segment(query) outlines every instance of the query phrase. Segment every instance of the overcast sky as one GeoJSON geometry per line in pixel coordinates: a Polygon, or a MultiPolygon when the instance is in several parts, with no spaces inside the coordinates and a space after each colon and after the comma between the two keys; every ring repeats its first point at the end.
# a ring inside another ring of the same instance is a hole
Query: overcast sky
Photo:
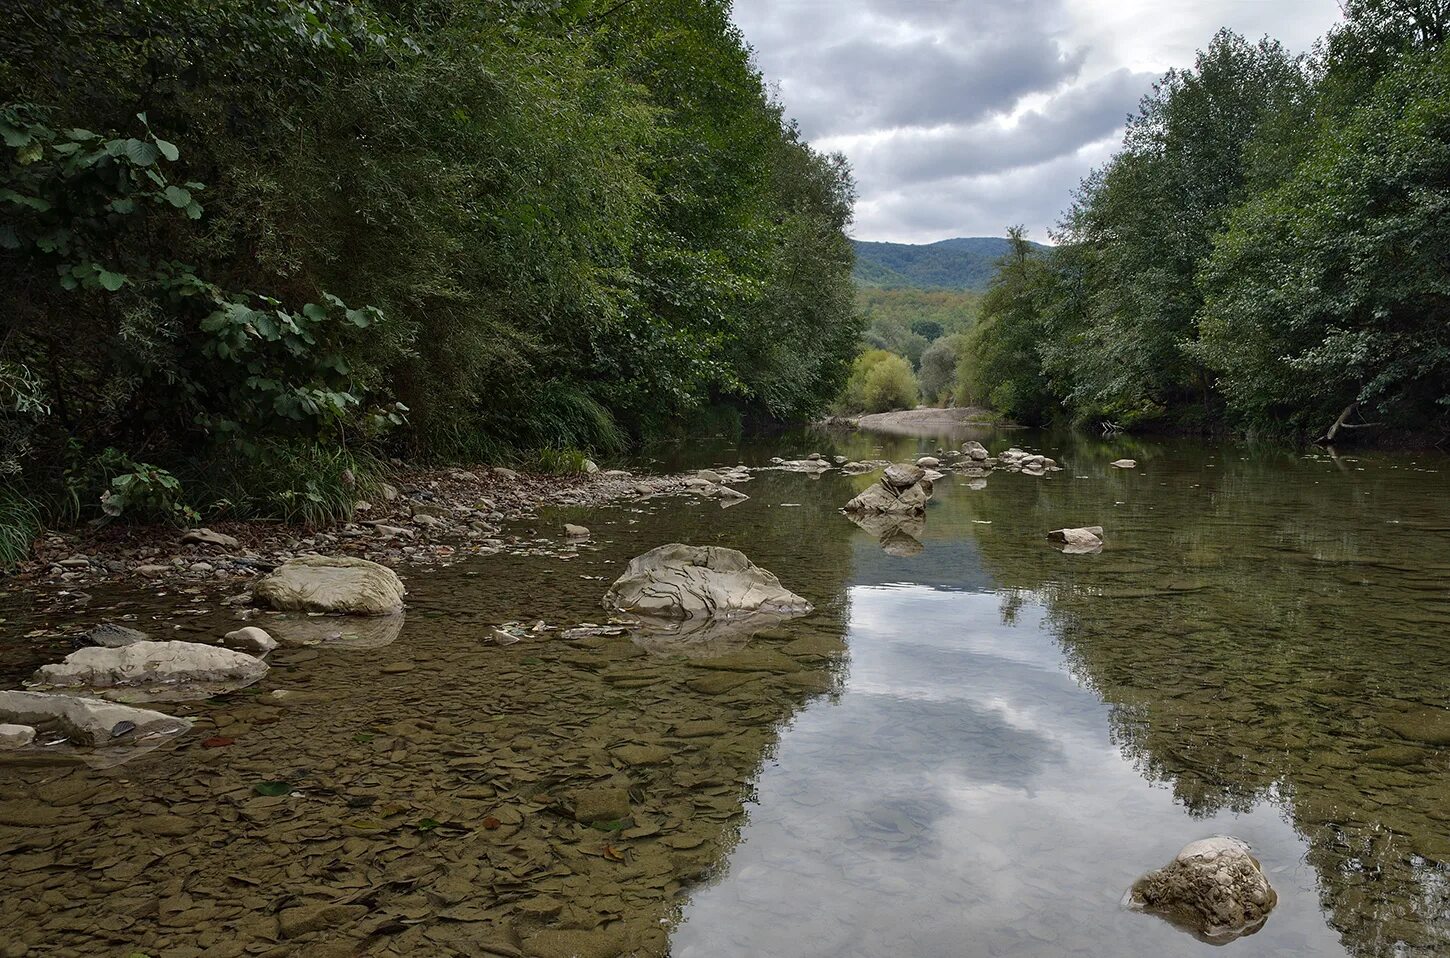
{"type": "Polygon", "coordinates": [[[820,149],[844,151],[852,160],[860,193],[853,233],[860,239],[925,242],[956,236],[1002,235],[1009,224],[1023,222],[1041,242],[1080,179],[1114,152],[1124,121],[1155,78],[1172,66],[1187,66],[1221,25],[1255,39],[1266,33],[1303,52],[1339,18],[1338,0],[828,0],[735,0],[735,19],[756,51],[759,66],[809,140],[820,149]]]}

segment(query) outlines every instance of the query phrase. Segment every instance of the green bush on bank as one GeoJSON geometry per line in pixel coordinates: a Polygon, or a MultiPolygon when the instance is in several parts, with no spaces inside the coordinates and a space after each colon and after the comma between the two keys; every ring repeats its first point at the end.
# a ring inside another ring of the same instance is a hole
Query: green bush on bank
{"type": "Polygon", "coordinates": [[[881,349],[867,349],[854,360],[838,406],[840,411],[850,413],[870,413],[913,408],[919,403],[920,389],[910,363],[903,357],[881,349]]]}

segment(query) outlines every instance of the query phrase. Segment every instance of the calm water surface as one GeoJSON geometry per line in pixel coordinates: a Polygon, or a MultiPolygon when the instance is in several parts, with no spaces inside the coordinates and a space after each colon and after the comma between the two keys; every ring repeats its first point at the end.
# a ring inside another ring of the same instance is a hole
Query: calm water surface
{"type": "MultiPolygon", "coordinates": [[[[518,531],[540,538],[534,554],[488,557],[406,574],[411,603],[402,634],[381,649],[283,646],[259,686],[225,698],[171,708],[198,721],[185,739],[114,769],[0,764],[0,955],[672,955],[678,958],[877,956],[1206,956],[1212,947],[1119,903],[1131,881],[1193,839],[1228,832],[1250,841],[1281,898],[1263,931],[1223,947],[1236,955],[1423,956],[1450,953],[1450,459],[1438,455],[1326,455],[1235,445],[1105,443],[1019,433],[984,437],[995,450],[1015,442],[1057,457],[1067,469],[1044,477],[994,475],[980,489],[958,474],[941,480],[924,522],[870,534],[836,510],[875,478],[759,472],[736,507],[683,498],[548,512],[518,531]],[[749,638],[684,649],[611,637],[567,642],[553,631],[500,647],[492,626],[515,619],[563,627],[604,618],[597,599],[628,558],[669,540],[738,547],[817,605],[816,613],[749,638]],[[1108,545],[1100,555],[1062,556],[1041,535],[1061,525],[1104,525],[1108,545]],[[629,815],[587,827],[573,820],[578,799],[625,788],[629,815]],[[588,524],[595,539],[576,550],[554,534],[564,520],[588,524]],[[1141,462],[1133,473],[1107,467],[1125,454],[1141,462]],[[263,782],[287,782],[286,795],[258,794],[263,782]]],[[[9,680],[64,652],[62,637],[24,634],[127,616],[158,637],[210,636],[235,626],[237,612],[200,593],[109,592],[67,612],[22,594],[0,597],[9,680]]],[[[656,468],[749,462],[810,452],[903,460],[965,437],[813,436],[670,450],[656,468]]]]}

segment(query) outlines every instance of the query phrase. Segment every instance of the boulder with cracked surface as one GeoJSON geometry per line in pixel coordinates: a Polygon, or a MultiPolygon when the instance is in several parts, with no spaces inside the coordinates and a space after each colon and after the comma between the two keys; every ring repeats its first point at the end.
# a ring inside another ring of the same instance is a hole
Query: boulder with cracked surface
{"type": "Polygon", "coordinates": [[[683,620],[738,617],[759,613],[794,615],[812,611],[811,603],[782,586],[776,576],[757,566],[738,550],[713,546],[700,547],[676,543],[661,546],[631,560],[624,574],[617,579],[604,596],[603,604],[608,608],[666,620],[683,620]]]}

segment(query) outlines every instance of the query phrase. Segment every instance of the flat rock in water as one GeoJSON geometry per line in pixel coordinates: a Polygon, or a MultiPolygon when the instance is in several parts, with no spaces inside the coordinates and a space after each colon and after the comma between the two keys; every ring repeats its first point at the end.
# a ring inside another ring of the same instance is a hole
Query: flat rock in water
{"type": "Polygon", "coordinates": [[[629,795],[626,789],[619,787],[591,787],[577,790],[570,795],[575,820],[584,824],[607,821],[616,821],[630,817],[632,810],[629,795]]]}
{"type": "Polygon", "coordinates": [[[124,746],[173,736],[189,729],[191,722],[157,712],[90,698],[69,695],[14,690],[0,692],[0,721],[59,731],[74,743],[93,747],[124,746]],[[128,730],[117,734],[118,728],[128,730]]]}
{"type": "Polygon", "coordinates": [[[1047,533],[1047,539],[1051,542],[1063,545],[1063,551],[1069,553],[1077,553],[1099,551],[1103,545],[1103,528],[1098,526],[1089,527],[1067,528],[1053,530],[1047,533]]]}
{"type": "Polygon", "coordinates": [[[361,917],[367,913],[367,907],[359,905],[331,904],[313,904],[284,909],[279,916],[281,936],[285,938],[292,938],[338,926],[361,917]]]}
{"type": "Polygon", "coordinates": [[[232,650],[198,643],[175,641],[160,642],[144,641],[118,648],[88,647],[70,654],[60,663],[43,666],[34,673],[30,682],[36,686],[57,688],[78,687],[102,690],[122,688],[137,689],[149,697],[181,699],[207,697],[223,690],[232,690],[252,684],[268,672],[268,664],[252,656],[232,650]]]}
{"type": "Polygon", "coordinates": [[[641,766],[661,764],[670,760],[675,753],[666,747],[654,745],[628,744],[611,749],[611,754],[624,764],[630,766],[641,766]]]}
{"type": "Polygon", "coordinates": [[[259,603],[279,610],[334,613],[377,616],[395,614],[401,611],[406,590],[394,572],[385,566],[360,558],[311,555],[289,561],[257,583],[253,594],[259,603]]]}
{"type": "Polygon", "coordinates": [[[28,725],[5,723],[0,723],[0,750],[11,750],[23,748],[31,744],[35,738],[36,732],[35,728],[28,725]]]}
{"type": "Polygon", "coordinates": [[[1388,714],[1381,719],[1382,724],[1391,731],[1403,738],[1429,745],[1441,746],[1450,745],[1450,710],[1439,708],[1424,708],[1412,711],[1388,714]]]}
{"type": "Polygon", "coordinates": [[[588,528],[578,524],[564,523],[563,528],[566,536],[570,538],[588,538],[591,534],[588,528]]]}
{"type": "Polygon", "coordinates": [[[775,651],[760,649],[746,649],[709,658],[690,661],[691,666],[715,671],[736,672],[764,672],[787,673],[801,670],[802,666],[792,658],[775,651]]]}
{"type": "Polygon", "coordinates": [[[1208,941],[1224,943],[1259,930],[1278,901],[1277,896],[1245,842],[1229,836],[1216,836],[1191,843],[1183,848],[1167,866],[1142,877],[1130,889],[1129,902],[1136,907],[1156,914],[1208,941]]]}
{"type": "Polygon", "coordinates": [[[131,628],[107,622],[97,626],[85,634],[85,639],[92,645],[110,648],[118,648],[141,641],[150,639],[147,633],[131,628]]]}
{"type": "Polygon", "coordinates": [[[813,607],[803,598],[784,588],[773,574],[754,565],[741,551],[715,546],[699,547],[675,543],[658,547],[630,561],[624,574],[610,587],[603,600],[605,607],[668,620],[688,620],[718,617],[728,618],[760,613],[791,615],[808,613],[813,607]]]}
{"type": "Polygon", "coordinates": [[[269,630],[283,645],[334,646],[352,649],[374,649],[388,646],[400,636],[405,620],[405,613],[377,616],[287,614],[266,619],[269,630]]]}
{"type": "Polygon", "coordinates": [[[1131,469],[1135,468],[1137,464],[1136,460],[1130,459],[1120,459],[1110,463],[1111,467],[1122,469],[1131,469]]]}
{"type": "Polygon", "coordinates": [[[629,947],[629,940],[622,931],[610,928],[589,930],[543,930],[523,942],[523,954],[531,958],[619,958],[629,947]]]}

